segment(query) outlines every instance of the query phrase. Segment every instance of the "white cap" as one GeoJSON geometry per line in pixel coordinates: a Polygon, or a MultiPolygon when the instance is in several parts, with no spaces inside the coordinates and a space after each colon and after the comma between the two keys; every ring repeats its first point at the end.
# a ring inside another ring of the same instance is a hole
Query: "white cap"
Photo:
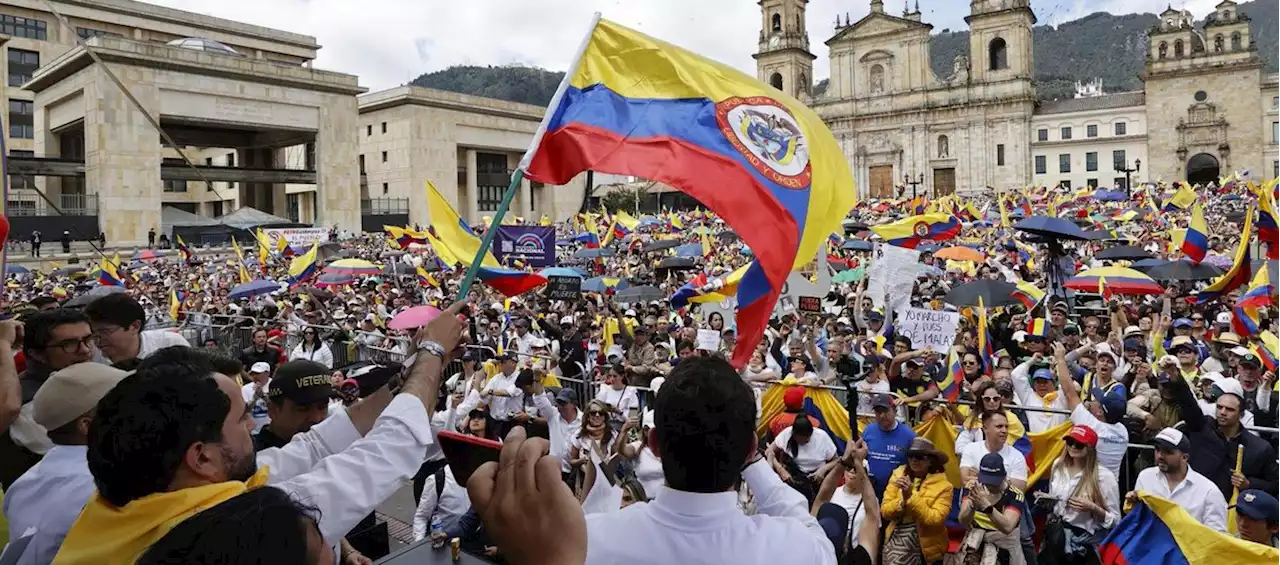
{"type": "Polygon", "coordinates": [[[1222,392],[1224,394],[1231,394],[1243,399],[1244,397],[1244,392],[1243,387],[1239,380],[1233,377],[1219,379],[1215,384],[1222,392]]]}
{"type": "Polygon", "coordinates": [[[1217,325],[1230,325],[1232,321],[1232,314],[1226,311],[1218,313],[1215,319],[1217,325]]]}
{"type": "Polygon", "coordinates": [[[1020,343],[1024,341],[1026,336],[1026,332],[1022,330],[1018,330],[1013,333],[1012,337],[1013,341],[1020,343]]]}
{"type": "Polygon", "coordinates": [[[249,373],[267,373],[271,372],[271,368],[269,364],[265,362],[255,362],[251,367],[249,373]]]}
{"type": "Polygon", "coordinates": [[[1237,355],[1243,357],[1252,354],[1250,350],[1245,348],[1241,346],[1237,346],[1228,350],[1229,352],[1237,355]]]}
{"type": "Polygon", "coordinates": [[[1123,334],[1124,337],[1128,337],[1135,334],[1141,334],[1142,330],[1136,325],[1132,325],[1125,328],[1123,334]]]}
{"type": "Polygon", "coordinates": [[[1207,372],[1200,375],[1199,378],[1200,381],[1208,381],[1215,384],[1224,379],[1224,375],[1222,373],[1214,371],[1215,372],[1207,372]]]}
{"type": "Polygon", "coordinates": [[[625,316],[631,317],[635,317],[637,315],[635,310],[633,309],[629,309],[625,311],[625,316]]]}
{"type": "Polygon", "coordinates": [[[1179,449],[1185,451],[1189,444],[1184,434],[1180,430],[1170,427],[1166,427],[1159,432],[1153,439],[1154,442],[1165,443],[1171,446],[1179,449]]]}
{"type": "Polygon", "coordinates": [[[540,338],[536,338],[531,342],[531,346],[535,348],[543,348],[548,347],[548,343],[546,339],[540,338]]]}
{"type": "Polygon", "coordinates": [[[1114,364],[1118,364],[1120,360],[1119,356],[1114,353],[1108,343],[1103,342],[1097,344],[1094,348],[1097,355],[1106,355],[1112,358],[1114,364]]]}
{"type": "Polygon", "coordinates": [[[651,380],[649,387],[654,395],[656,395],[665,381],[665,377],[656,377],[651,380]]]}
{"type": "Polygon", "coordinates": [[[566,314],[560,317],[559,322],[562,325],[566,324],[570,325],[574,325],[574,320],[573,316],[569,314],[566,314]]]}

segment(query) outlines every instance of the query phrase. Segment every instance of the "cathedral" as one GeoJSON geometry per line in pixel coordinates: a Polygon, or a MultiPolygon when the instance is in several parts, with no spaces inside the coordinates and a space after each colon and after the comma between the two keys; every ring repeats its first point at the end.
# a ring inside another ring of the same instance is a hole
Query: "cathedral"
{"type": "Polygon", "coordinates": [[[972,0],[966,21],[970,31],[968,54],[955,57],[948,76],[938,76],[931,68],[929,47],[932,25],[923,21],[918,6],[899,15],[887,14],[882,0],[870,0],[870,13],[854,23],[836,21],[833,35],[827,41],[830,73],[828,89],[816,96],[812,93],[812,55],[806,28],[806,0],[761,0],[762,26],[756,58],[759,79],[811,106],[824,119],[843,149],[861,197],[964,194],[1016,189],[1031,185],[1120,187],[1143,182],[1186,180],[1205,183],[1234,172],[1249,171],[1255,179],[1277,176],[1277,76],[1264,74],[1246,17],[1238,13],[1234,0],[1223,0],[1200,28],[1189,13],[1168,9],[1149,33],[1150,46],[1143,75],[1145,91],[1110,94],[1091,93],[1064,101],[1037,101],[1031,28],[1038,22],[1029,0],[972,0]]]}

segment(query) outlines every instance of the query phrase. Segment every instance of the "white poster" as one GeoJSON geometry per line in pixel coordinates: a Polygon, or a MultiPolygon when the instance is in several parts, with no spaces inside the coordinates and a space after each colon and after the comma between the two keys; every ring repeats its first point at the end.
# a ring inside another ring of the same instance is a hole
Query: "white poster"
{"type": "Polygon", "coordinates": [[[958,327],[960,316],[958,312],[950,312],[908,307],[900,312],[894,326],[898,334],[910,337],[914,350],[930,349],[942,355],[948,354],[954,342],[958,327]]]}
{"type": "Polygon", "coordinates": [[[263,230],[267,238],[267,244],[272,251],[277,250],[279,245],[278,240],[283,237],[289,246],[309,248],[314,243],[322,244],[328,241],[329,235],[329,230],[325,228],[277,228],[263,230]]]}
{"type": "Polygon", "coordinates": [[[899,312],[908,305],[915,281],[921,267],[919,261],[920,251],[879,243],[875,247],[874,258],[867,273],[868,287],[863,296],[870,297],[877,308],[883,308],[886,313],[899,312]]]}
{"type": "Polygon", "coordinates": [[[714,352],[719,350],[721,342],[721,334],[715,330],[707,329],[700,329],[697,331],[696,344],[696,349],[714,352]]]}

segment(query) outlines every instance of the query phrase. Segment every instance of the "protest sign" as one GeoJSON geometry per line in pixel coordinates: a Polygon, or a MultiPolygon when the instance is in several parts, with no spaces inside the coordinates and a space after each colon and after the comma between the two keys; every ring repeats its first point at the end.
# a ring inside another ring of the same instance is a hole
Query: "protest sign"
{"type": "Polygon", "coordinates": [[[912,348],[918,350],[929,349],[944,355],[948,354],[954,342],[960,319],[959,313],[909,307],[902,310],[893,324],[899,335],[903,335],[912,339],[912,348]]]}
{"type": "Polygon", "coordinates": [[[546,267],[555,266],[555,228],[547,226],[500,226],[498,230],[492,248],[496,259],[505,264],[512,265],[517,260],[527,266],[546,267]]]}
{"type": "Polygon", "coordinates": [[[873,262],[867,274],[868,286],[863,296],[870,297],[877,308],[884,308],[886,313],[899,311],[910,303],[910,295],[921,266],[919,262],[920,251],[880,243],[876,245],[873,262]]]}
{"type": "Polygon", "coordinates": [[[721,337],[720,333],[714,330],[706,329],[699,329],[696,338],[696,348],[700,350],[711,351],[718,351],[721,343],[721,337]]]}
{"type": "Polygon", "coordinates": [[[577,298],[581,292],[581,278],[572,276],[549,276],[545,293],[546,297],[555,300],[572,300],[577,298]]]}
{"type": "Polygon", "coordinates": [[[325,228],[273,228],[263,230],[268,248],[273,251],[279,249],[279,241],[282,237],[289,247],[308,248],[317,243],[322,244],[329,241],[329,230],[325,228]]]}
{"type": "Polygon", "coordinates": [[[815,267],[816,271],[813,280],[803,272],[794,271],[789,274],[774,309],[774,315],[801,312],[819,312],[822,298],[829,293],[832,285],[830,267],[826,264],[825,256],[820,253],[818,262],[815,267]]]}

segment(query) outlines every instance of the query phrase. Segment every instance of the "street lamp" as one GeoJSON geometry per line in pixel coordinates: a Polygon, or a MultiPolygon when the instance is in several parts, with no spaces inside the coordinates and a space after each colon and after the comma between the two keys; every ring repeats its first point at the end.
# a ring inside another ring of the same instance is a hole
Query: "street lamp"
{"type": "Polygon", "coordinates": [[[1127,197],[1131,198],[1131,176],[1132,174],[1140,171],[1141,161],[1140,159],[1135,159],[1133,168],[1129,168],[1125,163],[1121,162],[1115,169],[1116,172],[1123,172],[1126,176],[1126,193],[1127,197]]]}
{"type": "Polygon", "coordinates": [[[914,181],[909,174],[904,174],[903,181],[904,185],[910,185],[912,188],[912,199],[916,198],[917,194],[917,186],[924,183],[923,173],[917,175],[917,177],[914,181]]]}

